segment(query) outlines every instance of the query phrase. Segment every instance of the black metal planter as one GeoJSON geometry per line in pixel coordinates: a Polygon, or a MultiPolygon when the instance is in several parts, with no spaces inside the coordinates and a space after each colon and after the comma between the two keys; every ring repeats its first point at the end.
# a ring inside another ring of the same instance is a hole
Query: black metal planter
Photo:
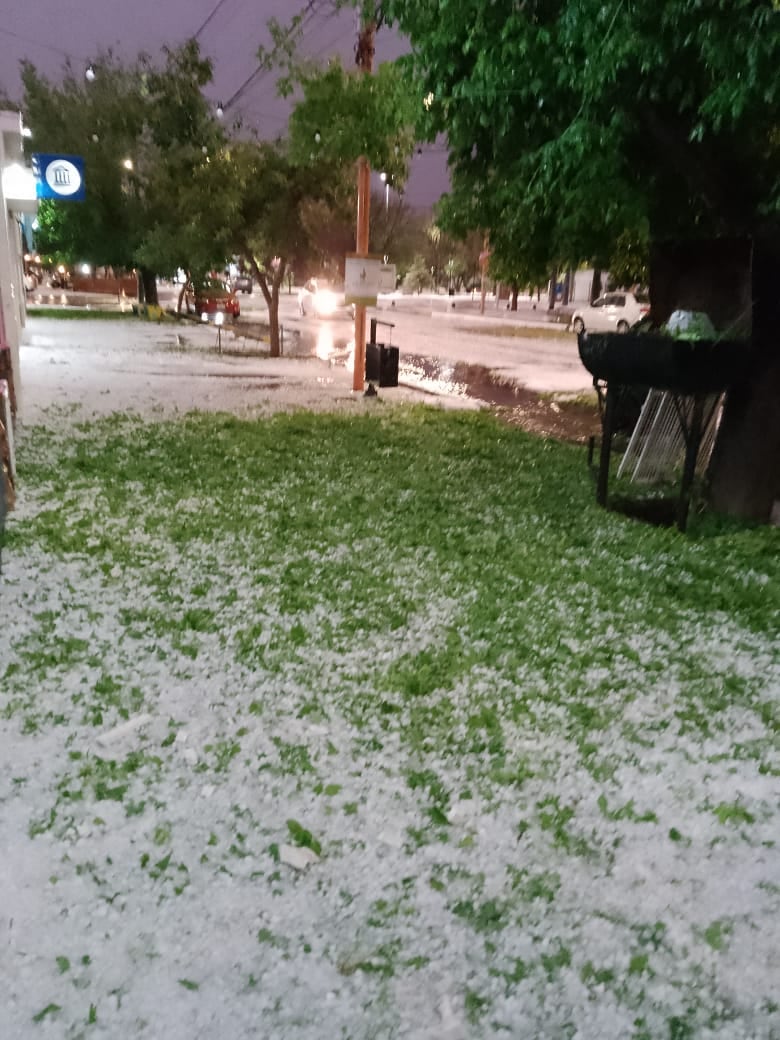
{"type": "Polygon", "coordinates": [[[686,530],[694,477],[703,431],[713,414],[707,400],[746,376],[751,358],[751,345],[746,341],[708,340],[687,341],[650,333],[590,334],[583,332],[578,335],[579,354],[584,365],[592,375],[602,406],[602,437],[597,480],[596,498],[600,505],[607,508],[610,460],[618,407],[628,388],[640,386],[668,391],[672,394],[685,445],[685,456],[676,513],[676,523],[681,532],[686,530]]]}
{"type": "Polygon", "coordinates": [[[608,383],[613,382],[625,385],[641,385],[686,394],[721,392],[746,374],[751,355],[750,342],[734,340],[708,340],[686,341],[652,333],[598,334],[583,332],[578,335],[579,354],[584,365],[594,378],[608,383]]]}

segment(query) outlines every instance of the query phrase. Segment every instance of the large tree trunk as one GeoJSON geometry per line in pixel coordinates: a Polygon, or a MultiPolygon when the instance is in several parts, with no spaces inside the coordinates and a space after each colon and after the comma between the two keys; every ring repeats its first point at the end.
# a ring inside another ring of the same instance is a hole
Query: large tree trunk
{"type": "Polygon", "coordinates": [[[722,338],[744,338],[744,350],[750,354],[749,367],[745,379],[729,388],[709,472],[709,502],[716,511],[747,519],[766,522],[780,494],[780,296],[777,286],[780,279],[780,241],[776,235],[761,240],[733,239],[651,244],[650,289],[653,318],[657,324],[664,323],[675,308],[702,311],[709,315],[722,338]]]}
{"type": "Polygon", "coordinates": [[[766,522],[770,517],[774,503],[780,499],[780,292],[780,239],[768,238],[754,242],[752,262],[752,286],[753,306],[752,339],[755,358],[749,378],[729,391],[711,465],[710,501],[714,509],[734,516],[766,522]]]}
{"type": "Polygon", "coordinates": [[[573,286],[574,274],[573,270],[570,268],[566,270],[563,286],[562,303],[563,307],[569,304],[573,286]]]}
{"type": "Polygon", "coordinates": [[[138,276],[139,304],[152,305],[158,305],[158,299],[156,277],[155,273],[146,268],[142,267],[138,269],[138,276]]]}
{"type": "Polygon", "coordinates": [[[556,296],[556,291],[558,270],[557,267],[553,267],[551,271],[550,280],[550,284],[548,300],[548,311],[553,311],[555,306],[556,296]]]}
{"type": "Polygon", "coordinates": [[[602,289],[602,273],[599,268],[595,268],[593,274],[590,292],[590,303],[592,303],[601,295],[602,289]]]}
{"type": "Polygon", "coordinates": [[[271,293],[271,301],[269,305],[270,350],[271,357],[281,357],[281,340],[279,316],[279,286],[274,282],[271,293]]]}
{"type": "Polygon", "coordinates": [[[279,302],[280,288],[283,283],[286,270],[286,261],[282,258],[271,276],[270,281],[264,270],[261,270],[257,264],[253,262],[253,266],[268,309],[269,323],[270,357],[281,357],[281,329],[279,319],[279,302]]]}

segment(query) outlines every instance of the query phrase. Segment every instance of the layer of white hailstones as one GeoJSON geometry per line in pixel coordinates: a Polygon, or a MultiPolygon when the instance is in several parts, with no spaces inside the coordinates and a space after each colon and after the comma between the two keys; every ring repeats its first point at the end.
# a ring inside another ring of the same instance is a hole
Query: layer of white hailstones
{"type": "MultiPolygon", "coordinates": [[[[123,612],[155,601],[141,574],[104,575],[92,560],[57,560],[32,552],[4,560],[3,661],[17,666],[4,693],[17,707],[0,720],[0,808],[4,1013],[3,1036],[205,1037],[352,1038],[457,1038],[503,1036],[631,1037],[640,1017],[652,1037],[668,1035],[668,1019],[705,1006],[713,1017],[708,1027],[697,1020],[696,1037],[769,1040],[780,1028],[770,1001],[778,975],[777,806],[770,777],[732,752],[737,745],[767,737],[754,712],[731,710],[718,741],[655,726],[676,703],[674,674],[649,682],[645,671],[623,664],[619,685],[634,695],[603,707],[613,718],[601,741],[618,770],[601,784],[584,767],[561,705],[543,698],[543,678],[531,671],[514,681],[485,669],[439,697],[455,704],[455,731],[465,727],[471,705],[496,695],[531,699],[534,725],[507,729],[508,745],[531,769],[519,788],[485,779],[477,786],[438,736],[423,752],[410,750],[403,737],[404,715],[358,721],[345,704],[372,700],[372,689],[353,678],[386,667],[402,652],[435,646],[440,633],[459,624],[459,601],[435,588],[425,556],[401,562],[399,579],[422,606],[406,629],[336,654],[325,646],[273,673],[238,662],[229,641],[240,625],[240,604],[253,601],[251,578],[209,545],[210,564],[232,580],[238,594],[235,612],[224,617],[227,639],[199,632],[194,661],[165,636],[128,636],[123,612]],[[34,691],[23,683],[26,637],[50,611],[56,636],[83,640],[87,649],[80,669],[49,668],[34,691]],[[104,675],[130,675],[142,698],[129,722],[107,715],[97,727],[84,717],[80,697],[104,675]],[[85,761],[125,760],[135,752],[144,758],[122,802],[97,798],[78,772],[85,761]],[[406,784],[406,771],[430,769],[453,795],[445,841],[414,842],[409,830],[432,831],[426,794],[406,784]],[[293,818],[323,843],[321,860],[301,872],[276,861],[293,818]],[[565,832],[592,850],[579,856],[563,850],[539,824],[538,804],[551,797],[575,811],[565,832]],[[491,901],[507,915],[494,930],[480,932],[455,908],[483,907],[491,901]],[[712,809],[736,801],[757,821],[749,829],[719,825],[712,809]],[[653,811],[657,822],[605,818],[597,799],[605,793],[610,811],[632,802],[637,818],[653,811]],[[284,749],[305,747],[312,770],[285,767],[284,749]],[[712,922],[723,922],[729,940],[716,950],[702,936],[712,922]],[[511,881],[551,890],[518,903],[511,881]],[[586,981],[587,966],[614,974],[615,983],[586,981]],[[215,748],[233,744],[241,749],[221,765],[215,748]],[[647,966],[629,973],[631,954],[647,954],[647,966]],[[484,999],[490,1009],[473,1022],[468,1010],[484,999]],[[300,710],[315,698],[321,707],[315,716],[300,710]]],[[[720,615],[694,637],[695,654],[711,658],[713,683],[730,674],[761,680],[769,701],[780,691],[780,664],[775,650],[720,615]]],[[[144,372],[122,406],[164,413],[204,405],[197,392],[144,372]]],[[[198,560],[150,541],[156,567],[170,567],[183,591],[197,582],[198,560]]],[[[639,659],[650,660],[665,648],[648,633],[635,637],[639,659]]],[[[22,521],[46,505],[22,491],[17,517],[22,521]]],[[[53,421],[67,425],[73,414],[60,407],[53,421]]],[[[64,384],[49,403],[66,406],[64,384]]],[[[77,412],[90,409],[90,383],[77,412]]]]}
{"type": "MultiPolygon", "coordinates": [[[[223,354],[218,353],[217,331],[211,325],[180,326],[100,321],[59,321],[37,317],[31,324],[21,349],[21,425],[55,421],[53,410],[65,411],[61,420],[95,417],[121,411],[160,418],[195,410],[211,412],[226,411],[242,416],[259,416],[292,409],[357,411],[376,406],[377,401],[352,390],[352,373],[346,366],[318,358],[256,357],[229,353],[236,342],[233,332],[223,332],[223,354]]],[[[476,403],[456,394],[435,396],[407,386],[380,391],[382,402],[436,402],[451,408],[475,408],[476,403]]]]}
{"type": "MultiPolygon", "coordinates": [[[[462,995],[469,990],[491,998],[491,1021],[538,1036],[574,1023],[582,1036],[625,1036],[635,1013],[603,986],[594,992],[579,979],[585,962],[624,976],[629,928],[666,926],[651,954],[652,976],[636,981],[635,1006],[683,1017],[693,994],[726,994],[738,1016],[711,1036],[762,1036],[762,1007],[774,979],[771,880],[778,868],[769,819],[749,844],[724,832],[718,854],[708,848],[714,827],[688,795],[706,785],[715,801],[739,795],[761,817],[767,786],[746,769],[735,779],[733,764],[712,765],[697,742],[671,738],[637,761],[624,752],[616,805],[631,791],[639,814],[653,806],[660,826],[605,822],[594,808],[600,790],[577,764],[576,751],[541,715],[535,733],[516,736],[539,775],[518,792],[500,789],[452,805],[453,838],[445,845],[410,846],[405,828],[425,826],[424,814],[399,773],[411,762],[396,733],[385,734],[381,751],[361,752],[367,734],[340,717],[338,697],[327,697],[329,673],[335,691],[380,651],[376,645],[356,650],[352,660],[320,660],[312,678],[306,665],[274,679],[235,665],[213,638],[202,636],[196,662],[165,646],[165,660],[139,646],[117,645],[121,610],[143,595],[143,585],[115,589],[85,561],[65,565],[32,557],[10,563],[6,578],[20,605],[11,615],[10,644],[23,644],[25,629],[44,608],[68,619],[67,633],[89,641],[100,661],[83,674],[51,675],[30,707],[68,722],[20,735],[17,718],[3,723],[3,831],[10,838],[4,882],[12,912],[7,923],[9,1036],[27,1036],[33,1014],[55,1003],[54,1022],[75,1028],[96,1007],[98,1036],[206,1035],[211,1027],[248,1037],[262,1020],[275,1036],[320,1036],[324,1019],[338,1036],[469,1036],[462,995]],[[79,762],[70,753],[121,759],[139,749],[163,764],[141,774],[125,801],[148,803],[137,817],[112,801],[61,803],[54,827],[30,839],[30,821],[45,821],[63,784],[73,788],[79,762]],[[479,903],[508,896],[507,868],[560,880],[553,904],[533,900],[507,927],[488,936],[498,949],[490,958],[450,910],[457,897],[479,903]],[[72,697],[101,676],[129,669],[131,659],[134,678],[145,694],[137,725],[86,726],[73,709],[72,697]],[[551,791],[565,804],[578,806],[576,828],[599,852],[594,860],[560,855],[537,829],[518,842],[518,821],[551,791]],[[348,816],[311,792],[313,778],[266,772],[278,760],[275,739],[308,749],[318,777],[342,786],[335,801],[359,807],[348,816]],[[296,818],[323,841],[323,858],[303,875],[275,863],[269,846],[285,841],[288,818],[296,818]],[[537,972],[509,988],[489,972],[558,955],[565,947],[573,959],[549,978],[537,972]],[[242,725],[249,730],[229,771],[216,770],[205,746],[233,738],[242,725]],[[728,952],[712,952],[696,935],[724,916],[731,924],[728,952]],[[299,710],[316,688],[326,716],[312,723],[299,710]],[[389,948],[397,966],[420,957],[428,962],[383,978],[389,948]],[[156,879],[140,861],[145,853],[171,862],[156,879]],[[662,840],[672,822],[691,842],[683,848],[662,840]],[[178,864],[185,864],[187,887],[177,896],[178,864]],[[174,744],[163,750],[171,718],[177,721],[174,744]],[[448,879],[446,894],[429,886],[436,877],[448,879]],[[156,849],[152,835],[160,828],[170,836],[156,849]],[[56,957],[67,957],[71,968],[59,975],[56,957]],[[257,701],[266,707],[258,718],[248,708],[257,701]],[[380,900],[392,907],[384,921],[380,900]]],[[[414,623],[419,648],[457,618],[457,603],[444,601],[414,623]]],[[[466,779],[441,746],[424,762],[456,790],[466,779]]],[[[656,689],[634,715],[646,724],[658,711],[656,689]]]]}

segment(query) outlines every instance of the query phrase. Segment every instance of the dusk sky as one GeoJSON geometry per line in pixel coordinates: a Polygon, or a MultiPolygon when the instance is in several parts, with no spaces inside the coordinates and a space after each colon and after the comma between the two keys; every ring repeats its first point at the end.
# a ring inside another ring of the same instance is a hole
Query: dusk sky
{"type": "MultiPolygon", "coordinates": [[[[284,22],[303,6],[295,0],[83,0],[29,0],[25,5],[0,0],[0,88],[15,98],[20,95],[19,62],[26,57],[49,79],[57,79],[66,60],[77,70],[109,49],[122,59],[132,59],[142,50],[157,58],[163,45],[175,46],[197,33],[201,48],[214,62],[214,81],[207,94],[216,102],[226,103],[239,93],[228,114],[257,129],[263,137],[274,137],[285,131],[288,107],[276,97],[273,74],[257,73],[257,47],[268,42],[266,23],[272,16],[284,22]]],[[[305,21],[303,50],[311,56],[324,59],[339,53],[347,64],[351,62],[358,17],[352,10],[334,14],[326,0],[305,21]]],[[[424,145],[422,154],[415,157],[406,197],[413,206],[431,206],[446,188],[446,158],[441,147],[424,145]]],[[[377,36],[377,62],[398,56],[405,49],[402,41],[385,28],[377,36]]]]}

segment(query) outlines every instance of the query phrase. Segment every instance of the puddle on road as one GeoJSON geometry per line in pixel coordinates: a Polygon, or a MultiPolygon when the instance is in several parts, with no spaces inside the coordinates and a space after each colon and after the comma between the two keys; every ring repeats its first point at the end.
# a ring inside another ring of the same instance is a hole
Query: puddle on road
{"type": "Polygon", "coordinates": [[[441,359],[402,354],[399,363],[399,382],[433,394],[464,397],[499,406],[514,407],[539,396],[506,378],[499,373],[484,366],[460,362],[451,362],[441,359]]]}
{"type": "MultiPolygon", "coordinates": [[[[473,399],[489,405],[515,407],[537,399],[538,395],[485,366],[401,353],[399,359],[399,384],[438,396],[452,396],[473,399]]],[[[351,367],[353,344],[348,337],[333,334],[324,324],[316,335],[305,333],[296,338],[291,350],[285,350],[285,356],[306,357],[318,357],[333,365],[351,367]]]]}
{"type": "Polygon", "coordinates": [[[293,357],[316,357],[336,364],[343,363],[343,359],[352,353],[353,336],[344,334],[327,322],[321,322],[316,332],[305,330],[294,330],[294,334],[285,339],[285,355],[293,357]]]}

